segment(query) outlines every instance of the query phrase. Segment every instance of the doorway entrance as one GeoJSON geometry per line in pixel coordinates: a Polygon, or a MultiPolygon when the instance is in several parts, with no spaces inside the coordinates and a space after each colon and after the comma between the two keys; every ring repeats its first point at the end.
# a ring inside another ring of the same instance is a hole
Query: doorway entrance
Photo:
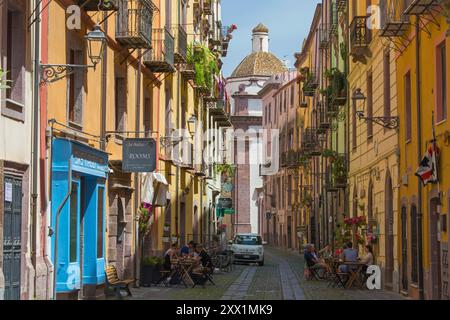
{"type": "Polygon", "coordinates": [[[441,246],[439,236],[439,231],[438,227],[439,221],[439,212],[438,208],[439,204],[439,198],[433,198],[430,203],[430,238],[430,258],[431,280],[431,300],[437,300],[442,298],[441,273],[441,246]]]}
{"type": "Polygon", "coordinates": [[[385,190],[385,287],[389,289],[393,289],[393,282],[394,260],[394,232],[393,227],[394,223],[393,214],[393,198],[392,181],[389,173],[386,179],[385,190]]]}
{"type": "Polygon", "coordinates": [[[4,185],[4,201],[3,242],[3,269],[5,281],[5,285],[4,300],[20,300],[20,290],[21,284],[20,280],[21,276],[21,231],[22,209],[22,181],[21,179],[5,176],[4,185]]]}

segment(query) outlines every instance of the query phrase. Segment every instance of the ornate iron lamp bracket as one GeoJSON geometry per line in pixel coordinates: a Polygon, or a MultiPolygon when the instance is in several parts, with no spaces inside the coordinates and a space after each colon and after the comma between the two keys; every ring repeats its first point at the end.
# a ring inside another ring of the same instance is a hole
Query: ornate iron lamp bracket
{"type": "Polygon", "coordinates": [[[51,83],[67,77],[72,74],[78,69],[82,69],[93,68],[95,69],[95,65],[82,65],[64,64],[58,65],[60,64],[41,64],[41,83],[51,83]]]}
{"type": "Polygon", "coordinates": [[[366,123],[370,121],[371,122],[375,123],[382,126],[383,127],[389,129],[398,129],[399,127],[399,121],[400,121],[399,117],[395,116],[396,117],[365,117],[363,113],[359,112],[357,114],[359,119],[365,121],[366,123]]]}

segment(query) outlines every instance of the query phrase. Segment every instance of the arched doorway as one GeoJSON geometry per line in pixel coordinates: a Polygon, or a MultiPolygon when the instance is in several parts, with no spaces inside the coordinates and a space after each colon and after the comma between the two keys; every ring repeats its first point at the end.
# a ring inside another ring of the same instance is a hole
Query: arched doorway
{"type": "Polygon", "coordinates": [[[390,174],[388,173],[386,178],[385,189],[385,287],[392,289],[393,285],[394,257],[394,231],[393,224],[394,226],[393,211],[393,195],[392,182],[390,174]]]}

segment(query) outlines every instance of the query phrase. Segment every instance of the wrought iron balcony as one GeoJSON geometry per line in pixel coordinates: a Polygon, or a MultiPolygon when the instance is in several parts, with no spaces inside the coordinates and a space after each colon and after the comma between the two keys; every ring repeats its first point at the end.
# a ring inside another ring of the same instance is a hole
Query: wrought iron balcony
{"type": "Polygon", "coordinates": [[[442,13],[443,9],[442,6],[444,7],[448,6],[448,0],[411,0],[409,5],[405,9],[405,15],[434,15],[437,13],[442,13]]]}
{"type": "Polygon", "coordinates": [[[175,72],[174,61],[174,38],[167,29],[153,29],[152,34],[152,49],[145,53],[143,58],[143,62],[152,72],[159,73],[171,73],[175,72]]]}
{"type": "MultiPolygon", "coordinates": [[[[347,87],[348,89],[346,75],[342,72],[338,70],[337,70],[332,74],[331,81],[331,86],[332,90],[331,99],[332,99],[331,104],[335,106],[342,106],[346,104],[347,100],[347,87]]],[[[330,107],[330,104],[327,105],[330,107]]]]}
{"type": "Polygon", "coordinates": [[[352,21],[350,27],[350,47],[351,45],[350,54],[353,58],[354,63],[358,61],[365,63],[367,58],[371,55],[369,48],[369,46],[372,40],[372,34],[370,30],[367,25],[368,16],[356,16],[352,21]]]}
{"type": "Polygon", "coordinates": [[[318,132],[316,128],[306,128],[302,135],[302,141],[301,145],[302,149],[301,151],[304,155],[309,156],[321,156],[322,152],[322,150],[318,136],[318,132]]]}
{"type": "Polygon", "coordinates": [[[183,76],[185,80],[194,80],[195,78],[195,70],[193,65],[192,64],[186,63],[187,64],[182,64],[180,67],[180,71],[183,76]]]}
{"type": "Polygon", "coordinates": [[[330,31],[330,36],[334,36],[338,34],[339,15],[338,6],[337,2],[333,2],[331,3],[330,14],[330,28],[329,33],[330,31]]]}
{"type": "Polygon", "coordinates": [[[338,189],[347,188],[347,180],[348,176],[347,169],[347,158],[345,154],[338,154],[333,157],[329,160],[331,162],[329,175],[330,181],[330,185],[338,189]]]}
{"type": "Polygon", "coordinates": [[[318,82],[316,74],[313,72],[307,71],[307,72],[305,76],[305,80],[303,86],[303,92],[304,96],[311,97],[313,97],[318,86],[318,82]]]}
{"type": "Polygon", "coordinates": [[[152,34],[152,20],[154,8],[153,3],[149,0],[118,0],[118,9],[116,23],[116,40],[122,45],[127,48],[138,49],[150,49],[152,44],[151,38],[152,34]]]}
{"type": "Polygon", "coordinates": [[[337,4],[337,8],[338,12],[346,12],[346,11],[348,7],[348,0],[336,0],[337,4]]]}
{"type": "Polygon", "coordinates": [[[78,5],[86,11],[116,11],[118,8],[118,0],[77,0],[78,5]]]}
{"type": "Polygon", "coordinates": [[[329,130],[331,126],[331,120],[328,111],[328,107],[327,109],[328,104],[324,101],[322,101],[317,104],[319,119],[319,126],[317,130],[318,135],[319,134],[323,134],[327,132],[327,130],[329,130]]]}
{"type": "Polygon", "coordinates": [[[175,49],[174,51],[175,63],[186,63],[187,53],[187,34],[183,26],[182,25],[178,25],[178,26],[172,29],[172,34],[174,35],[175,41],[175,49]]]}
{"type": "Polygon", "coordinates": [[[212,6],[212,4],[211,0],[204,0],[203,5],[203,14],[206,15],[212,15],[213,11],[212,6]]]}
{"type": "Polygon", "coordinates": [[[319,47],[321,50],[325,50],[329,49],[330,45],[330,34],[329,30],[330,28],[328,24],[322,24],[319,29],[319,47]]]}
{"type": "Polygon", "coordinates": [[[403,13],[406,9],[406,5],[405,0],[392,0],[388,1],[382,1],[380,7],[382,20],[381,23],[381,28],[380,37],[397,37],[403,35],[409,27],[410,25],[409,17],[403,13]]]}

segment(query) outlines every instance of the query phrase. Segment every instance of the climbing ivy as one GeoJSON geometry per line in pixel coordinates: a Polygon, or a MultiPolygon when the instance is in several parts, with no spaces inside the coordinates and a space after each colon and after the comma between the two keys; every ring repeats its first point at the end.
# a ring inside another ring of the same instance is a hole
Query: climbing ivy
{"type": "Polygon", "coordinates": [[[188,46],[187,55],[187,62],[194,66],[195,74],[195,82],[197,86],[201,87],[205,87],[209,90],[213,89],[214,79],[214,75],[219,75],[219,69],[216,57],[209,48],[201,44],[193,43],[188,46]]]}

